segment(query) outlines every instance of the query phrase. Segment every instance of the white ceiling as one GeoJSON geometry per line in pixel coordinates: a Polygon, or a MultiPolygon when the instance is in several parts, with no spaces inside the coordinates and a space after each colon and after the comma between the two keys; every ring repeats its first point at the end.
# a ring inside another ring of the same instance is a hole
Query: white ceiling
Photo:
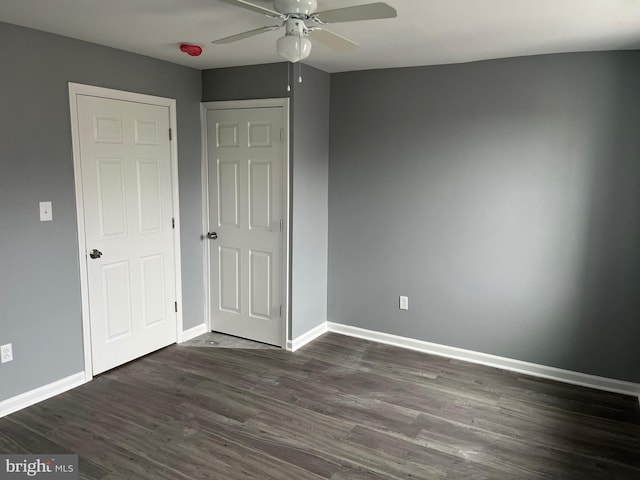
{"type": "MultiPolygon", "coordinates": [[[[640,0],[386,0],[398,10],[398,18],[394,19],[335,24],[328,28],[359,43],[361,48],[346,54],[336,53],[315,43],[310,57],[303,63],[331,72],[378,68],[455,63],[494,58],[549,53],[640,48],[640,0]]],[[[272,32],[228,45],[214,46],[209,43],[213,40],[274,23],[273,19],[214,0],[0,0],[0,21],[16,24],[109,46],[201,69],[276,62],[281,61],[275,52],[275,42],[282,33],[272,32]],[[178,50],[180,42],[197,43],[205,49],[201,57],[190,57],[178,50]]],[[[319,11],[372,2],[375,0],[318,0],[319,11]]],[[[272,8],[271,0],[255,0],[254,3],[272,8]]]]}

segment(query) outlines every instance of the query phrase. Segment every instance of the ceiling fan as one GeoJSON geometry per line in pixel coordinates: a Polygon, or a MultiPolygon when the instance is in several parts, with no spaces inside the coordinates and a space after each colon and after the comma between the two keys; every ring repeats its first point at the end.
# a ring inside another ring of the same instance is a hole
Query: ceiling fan
{"type": "Polygon", "coordinates": [[[282,21],[281,25],[271,25],[248,31],[213,41],[212,44],[226,44],[272,31],[285,27],[285,35],[277,40],[277,53],[292,63],[301,61],[309,56],[311,49],[311,43],[309,37],[338,52],[347,52],[356,48],[358,44],[340,35],[325,29],[324,25],[333,23],[390,18],[398,17],[396,10],[388,4],[381,2],[366,4],[317,12],[317,0],[274,0],[274,10],[243,0],[220,0],[220,1],[274,18],[282,21]]]}

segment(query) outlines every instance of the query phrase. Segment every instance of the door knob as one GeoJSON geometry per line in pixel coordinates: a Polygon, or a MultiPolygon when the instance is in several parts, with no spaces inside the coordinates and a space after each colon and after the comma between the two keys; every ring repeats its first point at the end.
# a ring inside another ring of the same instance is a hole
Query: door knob
{"type": "Polygon", "coordinates": [[[215,240],[219,237],[218,236],[216,232],[208,232],[207,234],[207,238],[211,240],[215,240]]]}
{"type": "Polygon", "coordinates": [[[103,254],[99,250],[95,249],[93,249],[89,254],[89,255],[92,259],[96,259],[100,258],[103,254]]]}

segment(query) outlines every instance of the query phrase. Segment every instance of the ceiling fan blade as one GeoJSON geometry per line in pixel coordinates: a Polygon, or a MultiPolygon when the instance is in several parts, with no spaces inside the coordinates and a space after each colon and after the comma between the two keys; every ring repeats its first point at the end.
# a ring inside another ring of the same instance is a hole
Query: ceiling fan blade
{"type": "Polygon", "coordinates": [[[276,30],[280,28],[280,26],[267,26],[248,31],[227,37],[218,40],[212,41],[212,44],[226,44],[238,41],[247,38],[262,34],[271,31],[276,30]]]}
{"type": "Polygon", "coordinates": [[[312,15],[312,18],[319,20],[320,23],[332,23],[356,21],[391,18],[397,17],[397,10],[384,2],[373,3],[318,12],[312,15]]]}
{"type": "Polygon", "coordinates": [[[358,47],[358,44],[342,36],[328,30],[316,28],[310,32],[309,36],[314,40],[316,40],[326,46],[338,52],[344,52],[344,53],[352,51],[358,47]]]}
{"type": "Polygon", "coordinates": [[[266,16],[285,19],[287,17],[273,10],[248,2],[244,0],[218,0],[225,3],[249,10],[266,15],[266,16]]]}

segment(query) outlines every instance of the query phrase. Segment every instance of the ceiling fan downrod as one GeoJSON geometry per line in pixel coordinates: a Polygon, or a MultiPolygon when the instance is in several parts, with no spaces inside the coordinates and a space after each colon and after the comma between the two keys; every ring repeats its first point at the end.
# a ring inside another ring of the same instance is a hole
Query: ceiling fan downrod
{"type": "Polygon", "coordinates": [[[287,15],[295,14],[300,15],[300,18],[305,19],[310,17],[317,9],[317,0],[274,0],[274,9],[278,12],[287,15]]]}

